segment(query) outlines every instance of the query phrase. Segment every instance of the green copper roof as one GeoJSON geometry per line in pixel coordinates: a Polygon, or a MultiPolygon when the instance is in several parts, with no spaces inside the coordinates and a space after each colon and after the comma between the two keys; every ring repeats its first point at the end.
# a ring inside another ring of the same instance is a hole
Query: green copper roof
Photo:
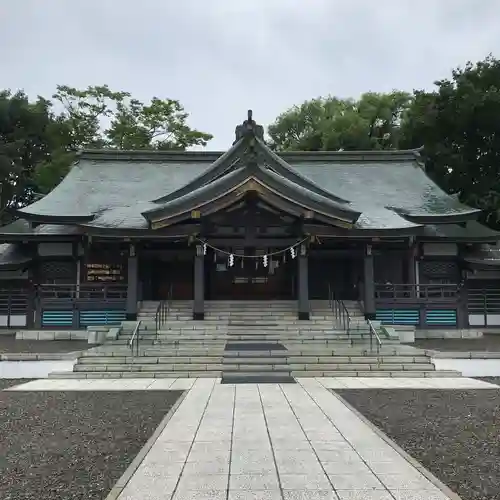
{"type": "MultiPolygon", "coordinates": [[[[69,222],[73,219],[98,227],[146,228],[148,223],[141,214],[158,206],[154,201],[174,199],[183,191],[169,197],[210,170],[213,163],[221,157],[221,153],[143,152],[104,151],[83,153],[61,184],[45,197],[20,211],[23,216],[44,222],[69,222]]],[[[473,217],[479,212],[462,204],[454,197],[448,195],[430,180],[420,166],[415,152],[392,152],[322,153],[293,153],[281,155],[281,159],[288,164],[290,169],[301,177],[342,200],[348,201],[349,209],[362,213],[358,226],[368,229],[396,229],[414,227],[423,222],[412,220],[412,216],[441,219],[453,216],[473,217]]],[[[306,190],[296,182],[297,187],[306,190]]]]}
{"type": "Polygon", "coordinates": [[[23,219],[19,219],[7,225],[0,227],[0,240],[2,235],[7,236],[5,237],[14,236],[22,237],[24,235],[34,236],[32,235],[42,236],[59,235],[63,236],[81,233],[80,228],[74,225],[50,224],[42,224],[32,227],[28,221],[23,219]]]}
{"type": "Polygon", "coordinates": [[[465,241],[469,240],[478,241],[487,241],[494,242],[500,239],[500,232],[492,230],[476,221],[469,221],[465,225],[451,224],[425,225],[422,238],[430,240],[446,238],[458,241],[462,240],[465,241]]]}
{"type": "Polygon", "coordinates": [[[33,256],[28,250],[19,244],[14,243],[10,244],[0,244],[0,268],[14,268],[31,261],[33,256]]]}
{"type": "Polygon", "coordinates": [[[157,228],[189,218],[191,210],[200,208],[201,214],[222,209],[248,191],[299,217],[307,211],[310,216],[327,224],[342,224],[362,230],[420,230],[426,224],[461,222],[477,217],[479,211],[466,206],[440,189],[428,178],[418,162],[419,158],[417,151],[287,153],[278,155],[265,145],[263,127],[255,123],[249,110],[247,119],[236,130],[236,140],[228,152],[88,151],[81,154],[79,160],[59,186],[42,199],[19,211],[21,215],[35,222],[82,225],[98,228],[143,229],[154,223],[157,228]]]}

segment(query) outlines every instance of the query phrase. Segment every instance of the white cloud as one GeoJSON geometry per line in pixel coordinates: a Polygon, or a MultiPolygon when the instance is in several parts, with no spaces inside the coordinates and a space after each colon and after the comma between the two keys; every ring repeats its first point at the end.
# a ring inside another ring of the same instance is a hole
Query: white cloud
{"type": "Polygon", "coordinates": [[[78,87],[106,83],[116,90],[127,90],[140,99],[148,99],[154,95],[179,99],[191,115],[190,125],[216,135],[209,148],[226,149],[232,141],[235,125],[244,119],[248,108],[253,108],[256,120],[266,125],[289,106],[320,95],[356,96],[367,90],[382,91],[430,87],[434,80],[448,76],[453,67],[485,57],[489,52],[500,54],[500,0],[457,0],[453,2],[396,0],[378,2],[359,0],[250,0],[245,2],[225,0],[140,1],[92,0],[77,3],[64,0],[22,0],[14,3],[4,0],[0,8],[3,29],[0,33],[0,55],[3,66],[0,87],[23,88],[31,95],[51,95],[59,83],[78,87]]]}

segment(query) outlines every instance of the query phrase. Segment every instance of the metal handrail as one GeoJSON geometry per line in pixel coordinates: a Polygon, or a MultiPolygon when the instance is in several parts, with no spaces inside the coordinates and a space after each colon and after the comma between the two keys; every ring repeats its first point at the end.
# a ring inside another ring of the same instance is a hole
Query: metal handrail
{"type": "Polygon", "coordinates": [[[167,298],[163,300],[159,303],[157,308],[155,317],[156,337],[156,341],[158,341],[158,336],[162,326],[166,321],[169,315],[172,297],[173,290],[173,286],[174,285],[170,284],[167,294],[167,298]]]}
{"type": "Polygon", "coordinates": [[[380,347],[382,346],[382,342],[372,322],[368,318],[367,323],[369,325],[370,335],[370,350],[373,350],[373,339],[375,336],[377,347],[377,355],[380,351],[380,347]]]}
{"type": "Polygon", "coordinates": [[[335,316],[338,327],[339,323],[346,332],[349,339],[350,339],[350,331],[351,319],[350,314],[343,300],[335,298],[335,295],[332,289],[330,284],[328,284],[330,306],[335,316]]]}
{"type": "Polygon", "coordinates": [[[134,355],[138,356],[139,354],[139,340],[140,342],[139,329],[141,324],[141,320],[138,320],[134,329],[131,339],[130,339],[128,344],[133,353],[134,342],[135,340],[136,348],[136,354],[134,355]]]}

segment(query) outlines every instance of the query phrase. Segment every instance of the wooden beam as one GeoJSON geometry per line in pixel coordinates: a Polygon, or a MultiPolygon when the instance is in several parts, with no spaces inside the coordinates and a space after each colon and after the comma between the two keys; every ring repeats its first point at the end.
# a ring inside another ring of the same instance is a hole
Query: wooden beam
{"type": "Polygon", "coordinates": [[[218,238],[206,238],[207,243],[217,247],[231,246],[232,247],[280,247],[287,247],[299,242],[299,239],[283,238],[218,238]]]}

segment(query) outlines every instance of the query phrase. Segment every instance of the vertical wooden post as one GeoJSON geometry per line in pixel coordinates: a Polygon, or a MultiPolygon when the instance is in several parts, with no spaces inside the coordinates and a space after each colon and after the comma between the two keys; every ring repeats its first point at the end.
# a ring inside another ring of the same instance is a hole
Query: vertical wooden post
{"type": "Polygon", "coordinates": [[[463,286],[459,290],[457,296],[457,323],[456,327],[459,329],[464,329],[469,328],[468,307],[468,284],[465,280],[463,286]]]}
{"type": "Polygon", "coordinates": [[[308,267],[308,257],[306,245],[301,245],[299,250],[298,261],[298,320],[310,320],[309,288],[308,267]]]}
{"type": "Polygon", "coordinates": [[[367,244],[365,248],[364,265],[364,314],[366,319],[375,319],[376,315],[375,298],[374,268],[373,254],[371,245],[367,244]]]}
{"type": "Polygon", "coordinates": [[[35,329],[40,329],[42,326],[42,307],[40,293],[35,291],[35,298],[34,300],[35,306],[34,325],[35,329]]]}
{"type": "Polygon", "coordinates": [[[32,284],[27,291],[27,299],[26,322],[26,328],[33,328],[35,325],[35,318],[36,304],[35,289],[32,284]]]}
{"type": "Polygon", "coordinates": [[[130,245],[128,261],[128,278],[127,287],[126,310],[126,319],[129,321],[135,321],[137,318],[137,304],[138,282],[138,261],[134,245],[130,245]]]}
{"type": "Polygon", "coordinates": [[[193,314],[193,320],[203,320],[205,311],[204,309],[205,287],[204,279],[205,277],[205,269],[204,271],[205,257],[204,250],[202,245],[196,245],[196,254],[194,260],[194,291],[193,314]]]}
{"type": "Polygon", "coordinates": [[[413,238],[410,238],[410,244],[408,252],[408,284],[410,285],[409,289],[410,293],[410,297],[416,297],[416,286],[417,282],[416,273],[416,266],[415,262],[417,257],[417,252],[418,248],[415,243],[413,238]]]}

